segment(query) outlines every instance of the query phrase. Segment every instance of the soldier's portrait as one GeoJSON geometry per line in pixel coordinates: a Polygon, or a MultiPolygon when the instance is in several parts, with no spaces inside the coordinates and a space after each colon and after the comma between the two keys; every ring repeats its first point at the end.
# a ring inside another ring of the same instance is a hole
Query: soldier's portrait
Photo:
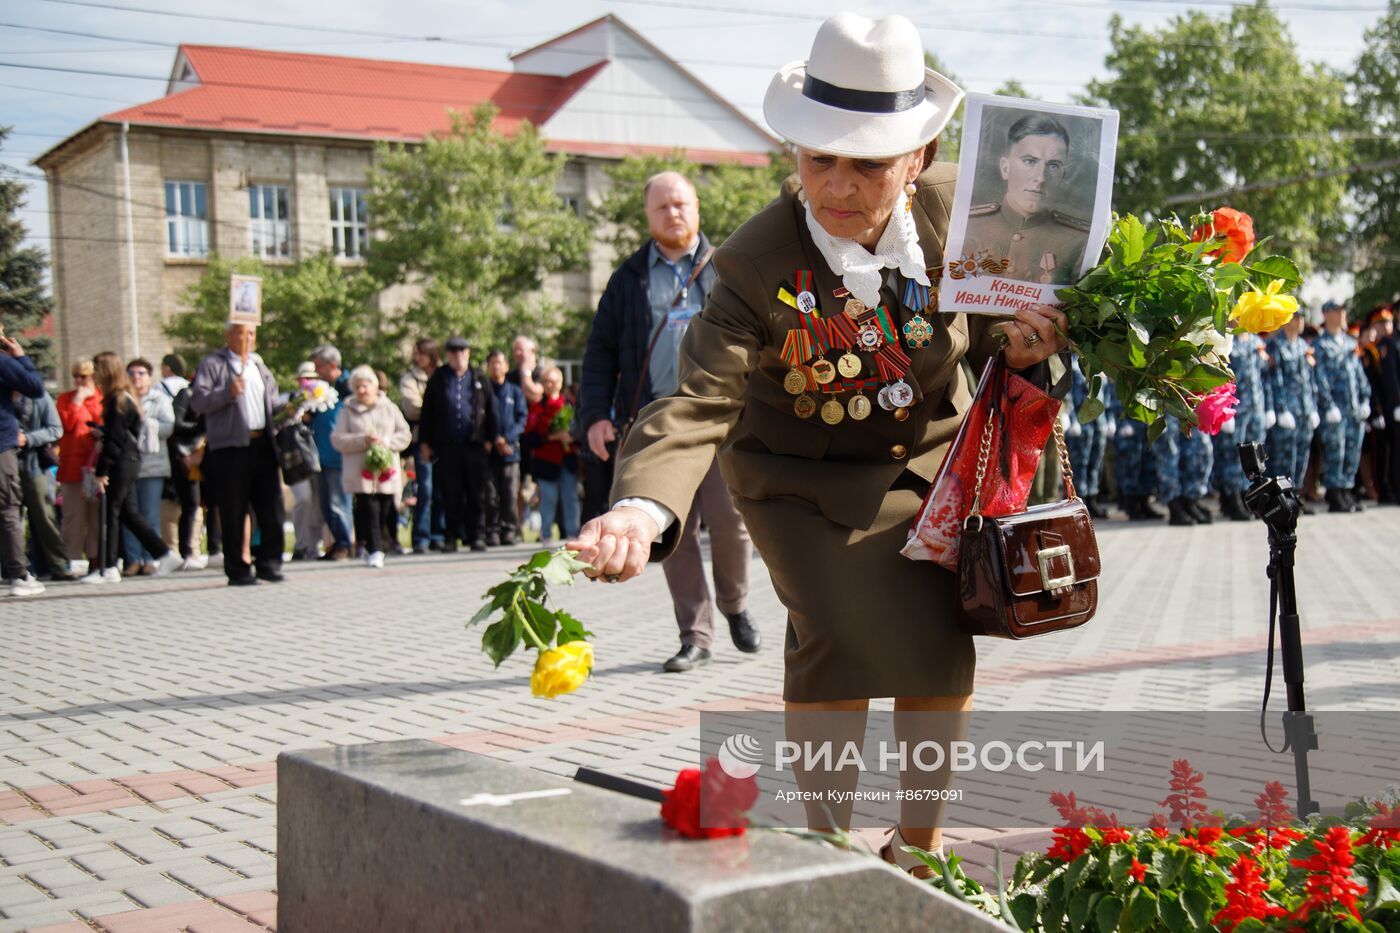
{"type": "Polygon", "coordinates": [[[1014,313],[1016,301],[1053,300],[1053,289],[1071,285],[1099,261],[1109,213],[1117,116],[1115,112],[969,94],[952,221],[950,227],[941,309],[1014,313]],[[1039,287],[1013,290],[985,288],[984,278],[1006,279],[1039,287]],[[956,299],[960,293],[977,307],[949,307],[949,295],[956,299]]]}

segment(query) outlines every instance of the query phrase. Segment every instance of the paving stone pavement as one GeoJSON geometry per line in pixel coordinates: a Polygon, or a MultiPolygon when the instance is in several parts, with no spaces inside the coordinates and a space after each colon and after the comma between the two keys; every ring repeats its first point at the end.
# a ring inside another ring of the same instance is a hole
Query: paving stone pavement
{"type": "MultiPolygon", "coordinates": [[[[275,910],[275,756],[282,750],[422,737],[566,776],[584,764],[660,785],[697,760],[700,710],[779,709],[784,620],[761,561],[754,564],[751,607],[767,642],[758,656],[742,656],[721,640],[714,662],[697,674],[665,675],[658,666],[677,644],[664,578],[655,568],[624,588],[585,584],[560,592],[558,601],[596,632],[597,669],[580,692],[551,702],[530,697],[524,657],[493,669],[464,625],[483,591],[530,553],[517,547],[484,555],[404,557],[375,572],[354,564],[290,566],[288,584],[232,590],[212,571],[98,588],[54,584],[43,597],[0,604],[0,931],[249,931],[272,927],[275,910]]],[[[1264,676],[1267,601],[1265,529],[1257,522],[1184,528],[1111,522],[1101,526],[1101,605],[1096,621],[1074,635],[1017,643],[981,643],[976,705],[982,709],[1252,709],[1264,676]]],[[[1400,542],[1400,509],[1373,509],[1361,515],[1321,515],[1301,521],[1298,582],[1304,619],[1309,705],[1322,710],[1400,710],[1400,586],[1393,557],[1400,542]]],[[[984,835],[971,831],[949,837],[985,859],[984,835]]],[[[1003,837],[1010,852],[1038,843],[1034,833],[1003,837]]]]}

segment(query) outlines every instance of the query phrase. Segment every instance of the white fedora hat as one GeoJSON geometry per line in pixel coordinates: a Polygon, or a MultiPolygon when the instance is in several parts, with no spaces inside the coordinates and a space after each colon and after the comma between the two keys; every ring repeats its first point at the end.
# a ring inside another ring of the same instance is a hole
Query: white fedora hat
{"type": "Polygon", "coordinates": [[[765,120],[780,136],[800,147],[833,155],[857,158],[888,158],[913,151],[927,144],[946,126],[964,94],[950,79],[926,67],[922,42],[915,26],[903,16],[891,15],[878,20],[843,11],[825,21],[816,35],[808,62],[793,62],[781,68],[770,83],[763,106],[765,120]]]}

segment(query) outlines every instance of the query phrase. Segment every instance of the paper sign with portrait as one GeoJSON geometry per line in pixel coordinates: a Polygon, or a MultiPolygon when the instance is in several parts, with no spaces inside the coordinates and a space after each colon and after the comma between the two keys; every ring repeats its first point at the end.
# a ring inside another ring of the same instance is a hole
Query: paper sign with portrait
{"type": "Polygon", "coordinates": [[[1110,216],[1118,118],[1116,111],[984,95],[967,95],[958,175],[939,296],[940,311],[1013,315],[1018,308],[1037,303],[1056,304],[1055,289],[1071,286],[1099,262],[1110,216]]]}
{"type": "Polygon", "coordinates": [[[230,276],[230,299],[228,324],[261,325],[262,278],[258,276],[236,275],[230,276]]]}

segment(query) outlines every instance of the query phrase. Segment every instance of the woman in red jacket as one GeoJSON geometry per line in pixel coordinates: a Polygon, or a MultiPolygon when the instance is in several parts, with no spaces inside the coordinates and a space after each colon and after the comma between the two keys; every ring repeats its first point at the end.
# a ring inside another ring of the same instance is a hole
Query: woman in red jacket
{"type": "Polygon", "coordinates": [[[541,524],[541,545],[551,546],[556,506],[562,504],[561,528],[564,540],[574,538],[579,531],[578,457],[573,447],[569,429],[574,412],[562,394],[563,377],[559,367],[550,367],[540,378],[545,395],[530,407],[525,432],[535,438],[532,470],[539,489],[541,524]]]}
{"type": "Polygon", "coordinates": [[[98,561],[98,499],[84,494],[84,474],[93,472],[96,437],[89,423],[101,424],[103,397],[94,384],[92,361],[84,359],[74,363],[71,372],[75,388],[59,396],[55,404],[64,431],[60,440],[57,474],[62,500],[61,533],[65,549],[70,559],[69,572],[83,574],[88,572],[87,563],[98,561]]]}

